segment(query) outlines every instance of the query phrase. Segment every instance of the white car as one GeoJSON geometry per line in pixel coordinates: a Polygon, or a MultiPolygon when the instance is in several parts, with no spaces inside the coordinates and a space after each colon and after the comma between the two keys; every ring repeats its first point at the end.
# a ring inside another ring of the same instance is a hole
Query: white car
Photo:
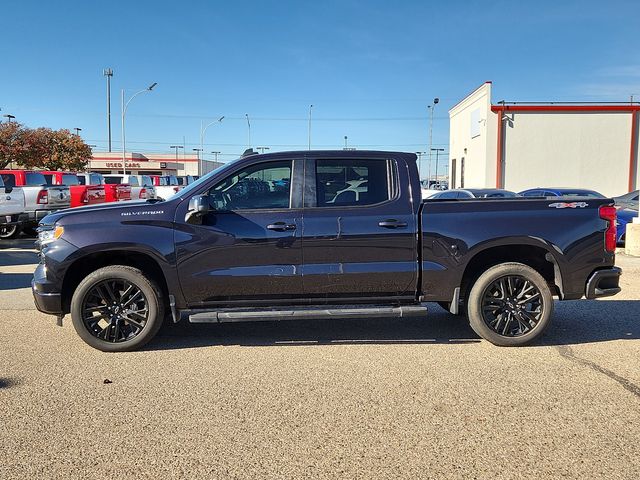
{"type": "Polygon", "coordinates": [[[156,198],[156,191],[151,178],[147,175],[134,175],[112,174],[103,174],[104,178],[105,184],[127,184],[131,186],[131,200],[137,200],[142,199],[144,200],[156,198]]]}
{"type": "Polygon", "coordinates": [[[5,186],[0,176],[0,238],[11,238],[16,236],[19,232],[23,222],[27,220],[27,215],[25,211],[25,197],[22,188],[16,187],[5,186]]]}

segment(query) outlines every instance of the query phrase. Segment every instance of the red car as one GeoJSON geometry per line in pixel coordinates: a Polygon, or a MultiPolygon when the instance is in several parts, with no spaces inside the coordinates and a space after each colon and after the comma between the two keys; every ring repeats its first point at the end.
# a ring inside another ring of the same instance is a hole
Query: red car
{"type": "Polygon", "coordinates": [[[48,185],[64,185],[69,186],[71,197],[70,207],[75,207],[104,203],[106,199],[105,189],[103,185],[85,185],[80,182],[76,173],[53,171],[42,171],[48,185]]]}
{"type": "Polygon", "coordinates": [[[79,180],[82,185],[102,185],[105,191],[106,202],[111,202],[131,200],[131,186],[127,184],[106,184],[103,175],[98,173],[82,173],[77,175],[79,180]]]}

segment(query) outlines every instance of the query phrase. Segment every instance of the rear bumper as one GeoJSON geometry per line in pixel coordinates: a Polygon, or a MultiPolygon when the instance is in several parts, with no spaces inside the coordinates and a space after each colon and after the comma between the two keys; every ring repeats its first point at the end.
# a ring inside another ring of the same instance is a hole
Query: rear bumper
{"type": "Polygon", "coordinates": [[[28,216],[25,212],[20,214],[17,214],[5,216],[0,216],[0,225],[6,225],[23,224],[28,221],[28,216]]]}
{"type": "Polygon", "coordinates": [[[603,297],[611,296],[615,295],[621,291],[619,284],[619,279],[622,273],[621,269],[617,267],[613,267],[594,271],[586,283],[585,295],[587,299],[593,299],[603,297]]]}
{"type": "Polygon", "coordinates": [[[45,265],[39,264],[34,273],[34,276],[32,282],[32,291],[36,308],[43,313],[52,314],[61,314],[62,312],[61,293],[57,292],[53,284],[47,280],[45,265]]]}

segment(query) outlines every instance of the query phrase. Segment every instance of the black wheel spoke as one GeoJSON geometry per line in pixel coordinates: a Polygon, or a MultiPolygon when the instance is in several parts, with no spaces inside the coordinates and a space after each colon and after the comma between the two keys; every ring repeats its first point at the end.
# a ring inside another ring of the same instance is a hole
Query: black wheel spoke
{"type": "Polygon", "coordinates": [[[96,284],[86,293],[82,308],[82,315],[83,321],[89,332],[97,338],[110,343],[117,343],[130,340],[139,334],[147,324],[149,312],[149,305],[146,297],[138,286],[126,280],[120,279],[110,279],[96,284]]]}
{"type": "Polygon", "coordinates": [[[537,326],[542,316],[543,306],[543,297],[538,288],[528,279],[519,275],[507,275],[497,279],[485,289],[482,299],[482,306],[481,310],[485,324],[499,335],[509,337],[517,337],[528,333],[537,326]]]}

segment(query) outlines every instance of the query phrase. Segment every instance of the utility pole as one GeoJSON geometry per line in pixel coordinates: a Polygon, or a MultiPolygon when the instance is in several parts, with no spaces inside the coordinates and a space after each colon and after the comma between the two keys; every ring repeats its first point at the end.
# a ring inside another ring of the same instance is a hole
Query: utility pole
{"type": "Polygon", "coordinates": [[[428,108],[430,111],[429,137],[429,154],[428,177],[428,185],[430,185],[431,175],[431,167],[432,153],[431,155],[432,147],[432,139],[433,121],[433,117],[436,103],[439,103],[439,98],[437,97],[433,99],[433,104],[428,106],[428,108]]]}
{"type": "Polygon", "coordinates": [[[312,111],[313,105],[312,103],[309,107],[308,126],[308,150],[311,150],[311,129],[312,111]]]}
{"type": "Polygon", "coordinates": [[[436,152],[436,156],[435,175],[435,182],[438,182],[438,169],[439,157],[439,153],[442,151],[444,151],[444,148],[432,148],[431,150],[436,152]]]}
{"type": "Polygon", "coordinates": [[[178,149],[182,149],[185,147],[182,145],[171,145],[170,148],[175,149],[175,157],[176,163],[178,160],[178,149]]]}
{"type": "Polygon", "coordinates": [[[214,161],[217,163],[218,161],[218,154],[222,153],[219,151],[212,151],[211,153],[215,155],[214,161]]]}
{"type": "Polygon", "coordinates": [[[75,130],[76,135],[78,136],[81,134],[78,132],[82,131],[82,128],[76,127],[72,130],[75,130]]]}
{"type": "Polygon", "coordinates": [[[2,116],[8,119],[8,123],[11,123],[12,119],[13,119],[17,118],[13,115],[9,114],[5,114],[2,116]]]}
{"type": "Polygon", "coordinates": [[[111,131],[111,89],[110,85],[111,81],[111,77],[113,76],[113,71],[110,67],[103,70],[103,74],[107,80],[107,115],[108,137],[108,152],[112,152],[111,131]]]}
{"type": "Polygon", "coordinates": [[[245,115],[247,122],[248,130],[247,145],[247,149],[250,148],[251,148],[251,126],[248,114],[245,114],[245,115]]]}

